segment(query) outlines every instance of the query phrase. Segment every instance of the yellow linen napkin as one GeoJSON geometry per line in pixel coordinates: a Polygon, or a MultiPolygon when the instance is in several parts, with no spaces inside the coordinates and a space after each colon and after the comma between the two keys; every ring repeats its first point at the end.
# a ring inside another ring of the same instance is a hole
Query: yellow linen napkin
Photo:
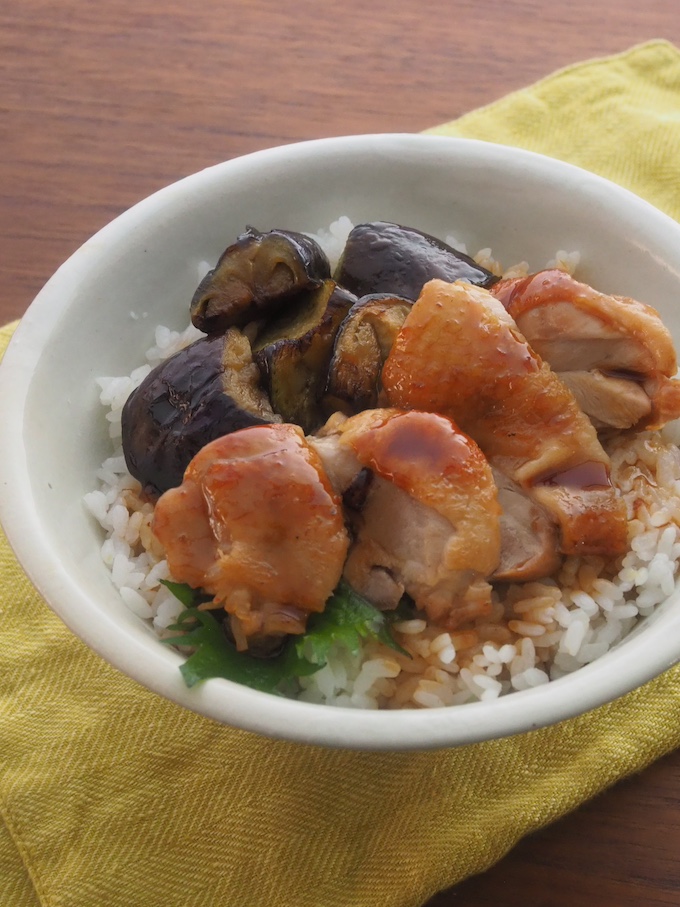
{"type": "Polygon", "coordinates": [[[623,54],[568,67],[523,90],[513,93],[486,107],[463,116],[456,121],[431,129],[428,133],[473,138],[521,147],[567,161],[599,174],[635,192],[676,219],[680,219],[680,181],[678,177],[678,133],[680,129],[680,85],[678,71],[678,49],[667,41],[657,40],[635,47],[623,54]]]}
{"type": "MultiPolygon", "coordinates": [[[[562,725],[509,739],[431,753],[383,754],[330,751],[269,740],[219,725],[166,702],[117,673],[72,636],[36,595],[3,539],[0,548],[0,899],[8,907],[399,907],[418,907],[433,893],[491,865],[527,833],[555,819],[619,779],[680,745],[680,669],[674,669],[621,700],[562,725]]],[[[653,42],[611,59],[575,66],[436,131],[521,145],[573,161],[625,184],[680,219],[680,181],[674,176],[680,150],[680,53],[664,42],[653,42]]],[[[0,331],[3,349],[12,326],[0,331]]]]}

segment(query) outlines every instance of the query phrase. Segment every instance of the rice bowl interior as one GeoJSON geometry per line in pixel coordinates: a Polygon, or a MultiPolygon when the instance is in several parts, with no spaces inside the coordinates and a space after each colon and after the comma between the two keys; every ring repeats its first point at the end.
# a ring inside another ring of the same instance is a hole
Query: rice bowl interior
{"type": "MultiPolygon", "coordinates": [[[[215,261],[229,238],[250,222],[318,232],[344,210],[352,220],[391,219],[443,236],[453,231],[471,250],[491,246],[496,257],[508,263],[527,258],[536,270],[560,249],[581,251],[579,277],[603,290],[640,298],[657,308],[678,342],[679,327],[673,303],[680,287],[680,227],[625,191],[574,168],[530,154],[474,142],[415,136],[381,136],[329,140],[260,153],[195,175],[144,201],[93,238],[56,274],[28,312],[2,365],[2,416],[9,429],[2,440],[2,472],[9,489],[2,506],[3,525],[28,575],[62,619],[108,661],[160,694],[218,720],[274,736],[336,746],[401,749],[455,745],[526,730],[575,715],[624,693],[678,661],[678,604],[663,570],[651,570],[663,600],[625,640],[591,664],[557,680],[492,701],[490,696],[457,708],[374,713],[278,699],[217,679],[188,692],[177,670],[182,656],[159,645],[151,628],[123,604],[100,557],[100,528],[83,512],[82,498],[92,490],[92,477],[111,452],[98,401],[97,376],[129,374],[142,361],[155,325],[183,330],[200,263],[215,261]]],[[[660,522],[656,550],[677,559],[676,539],[664,538],[660,522]]],[[[672,463],[663,465],[665,482],[678,480],[672,463]]],[[[646,548],[632,569],[649,571],[646,548]]],[[[626,605],[606,596],[605,611],[626,605]]],[[[621,621],[633,619],[634,614],[618,610],[621,621]]]]}

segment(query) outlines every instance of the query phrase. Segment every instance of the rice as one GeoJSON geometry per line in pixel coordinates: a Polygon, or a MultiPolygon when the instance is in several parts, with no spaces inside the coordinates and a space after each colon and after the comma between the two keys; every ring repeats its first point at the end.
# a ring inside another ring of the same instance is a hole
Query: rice
{"type": "Polygon", "coordinates": [[[320,244],[327,256],[332,270],[334,270],[338,263],[343,251],[349,235],[354,225],[350,219],[346,216],[342,216],[328,226],[328,229],[323,228],[317,232],[308,234],[320,244]]]}
{"type": "MultiPolygon", "coordinates": [[[[341,648],[331,649],[326,666],[301,680],[295,696],[304,701],[354,708],[433,708],[492,700],[509,693],[537,687],[572,672],[604,655],[666,599],[675,587],[680,555],[680,424],[674,422],[660,431],[617,435],[604,444],[612,464],[611,478],[626,503],[629,523],[629,551],[613,563],[597,557],[566,557],[557,576],[537,582],[510,585],[494,591],[491,614],[456,632],[446,632],[418,617],[393,624],[393,634],[408,656],[372,640],[356,655],[341,648]]],[[[158,326],[144,364],[127,377],[98,378],[101,405],[105,408],[113,450],[97,472],[98,488],[85,496],[84,503],[105,534],[100,553],[124,602],[138,616],[151,622],[159,637],[165,636],[184,608],[160,581],[171,578],[162,548],[150,530],[154,507],[143,497],[140,485],[127,471],[121,445],[121,413],[125,401],[155,365],[203,335],[191,325],[181,333],[158,326]]],[[[353,223],[344,216],[313,236],[321,243],[333,264],[338,260],[353,223]]],[[[474,259],[501,277],[528,274],[529,266],[523,261],[505,270],[485,248],[474,259]]],[[[573,272],[579,262],[578,253],[559,251],[549,265],[573,272]]],[[[463,244],[450,235],[445,240],[465,252],[463,244]]]]}

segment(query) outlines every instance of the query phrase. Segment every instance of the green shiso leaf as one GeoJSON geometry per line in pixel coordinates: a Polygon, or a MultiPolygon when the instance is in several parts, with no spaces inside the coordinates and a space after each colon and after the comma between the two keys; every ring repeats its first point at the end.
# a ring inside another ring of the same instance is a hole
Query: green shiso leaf
{"type": "Polygon", "coordinates": [[[390,630],[386,612],[381,612],[342,579],[327,603],[323,612],[310,618],[307,632],[295,641],[299,655],[315,664],[322,666],[326,663],[329,651],[335,644],[347,649],[354,654],[358,653],[364,639],[375,639],[403,654],[408,654],[395,640],[390,630]]]}
{"type": "Polygon", "coordinates": [[[287,643],[281,653],[272,658],[258,658],[237,650],[225,636],[222,626],[209,611],[200,611],[194,607],[183,612],[171,629],[179,631],[181,635],[164,639],[163,643],[190,647],[194,650],[180,667],[185,683],[191,687],[204,680],[215,677],[220,677],[244,684],[254,689],[274,693],[282,682],[293,677],[299,677],[317,670],[318,666],[302,662],[298,657],[293,645],[287,643]]]}
{"type": "Polygon", "coordinates": [[[167,580],[160,580],[160,583],[166,587],[187,609],[195,607],[199,604],[210,599],[210,597],[205,595],[201,590],[193,588],[187,584],[175,582],[167,580]]]}
{"type": "Polygon", "coordinates": [[[222,677],[264,692],[280,694],[284,688],[297,678],[314,673],[326,664],[330,649],[335,646],[344,647],[354,654],[358,653],[363,639],[374,639],[404,654],[408,654],[394,639],[390,630],[391,621],[402,618],[399,608],[392,619],[376,608],[342,580],[326,604],[324,612],[309,618],[307,633],[299,637],[289,637],[278,655],[266,658],[256,657],[244,652],[239,652],[227,638],[221,625],[209,611],[199,611],[197,605],[209,599],[201,591],[183,584],[164,581],[165,585],[186,608],[170,628],[179,634],[163,640],[165,644],[186,647],[194,650],[179,668],[188,687],[213,677],[222,677]]]}

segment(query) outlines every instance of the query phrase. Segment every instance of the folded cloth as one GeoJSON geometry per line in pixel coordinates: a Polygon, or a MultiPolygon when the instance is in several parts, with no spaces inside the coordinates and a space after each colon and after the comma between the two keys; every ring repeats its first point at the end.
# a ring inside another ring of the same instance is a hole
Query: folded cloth
{"type": "MultiPolygon", "coordinates": [[[[116,672],[77,640],[39,599],[3,540],[0,550],[0,811],[0,900],[9,907],[102,907],[256,907],[417,907],[435,892],[493,864],[527,833],[555,819],[618,780],[680,745],[680,669],[674,669],[620,700],[547,730],[453,750],[400,754],[357,753],[278,742],[222,726],[167,702],[116,672]]],[[[680,183],[674,173],[680,154],[680,53],[665,42],[652,42],[613,58],[572,67],[434,132],[520,145],[572,161],[624,184],[680,219],[680,183]]],[[[0,332],[4,347],[12,326],[0,332]]]]}
{"type": "Polygon", "coordinates": [[[567,161],[599,174],[635,192],[671,216],[680,219],[680,182],[678,178],[679,92],[678,48],[659,39],[636,47],[623,54],[568,67],[523,90],[511,94],[488,106],[465,115],[453,122],[426,131],[432,134],[475,138],[524,148],[567,161]]]}

